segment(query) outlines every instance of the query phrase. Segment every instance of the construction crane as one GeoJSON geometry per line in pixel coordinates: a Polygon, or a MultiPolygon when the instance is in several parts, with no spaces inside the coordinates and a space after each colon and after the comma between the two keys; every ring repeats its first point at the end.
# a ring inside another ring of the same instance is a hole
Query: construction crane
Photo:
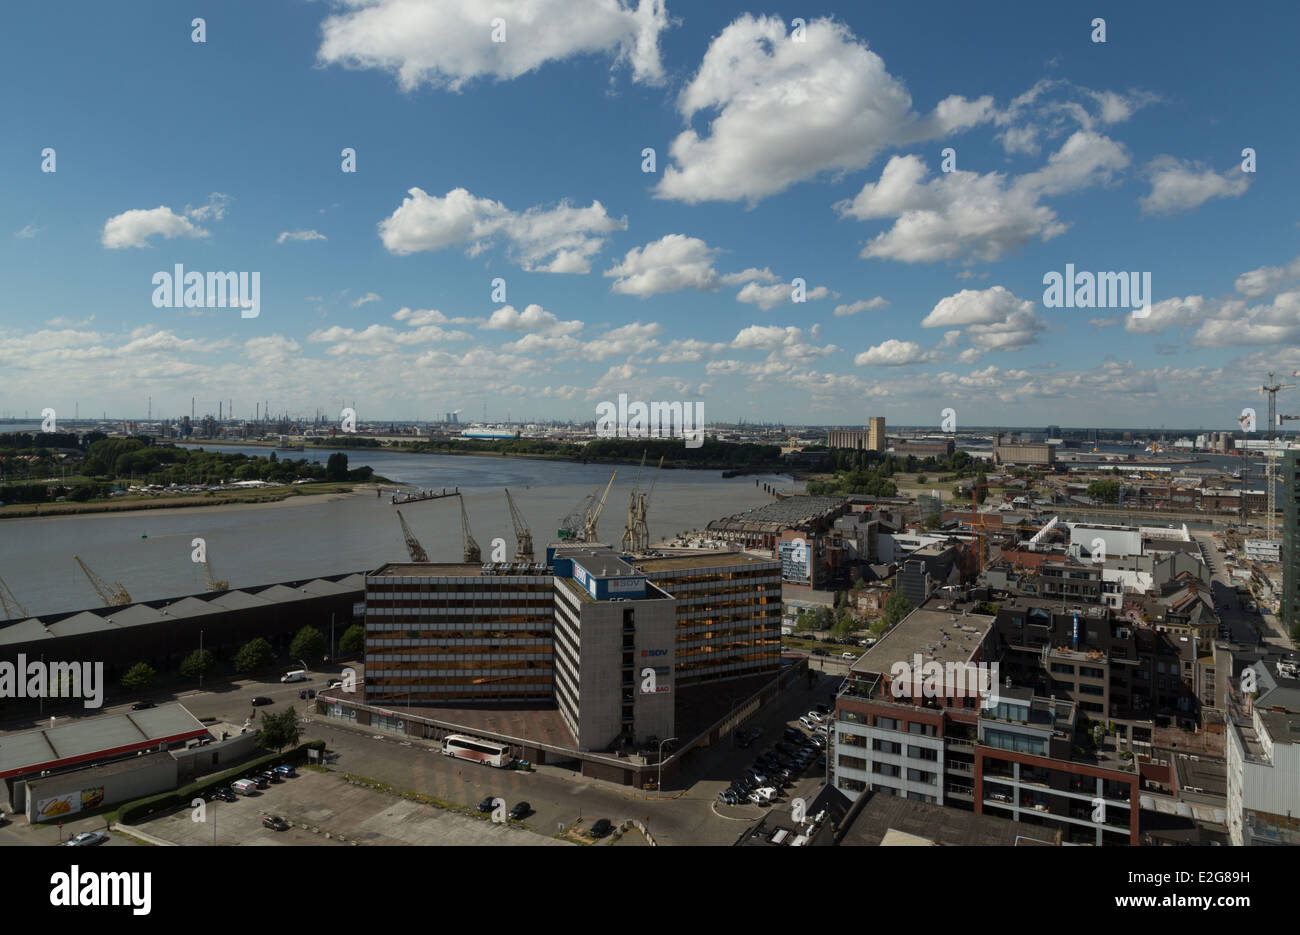
{"type": "Polygon", "coordinates": [[[534,562],[534,551],[531,533],[521,513],[516,506],[507,488],[505,491],[517,543],[514,559],[517,562],[534,562]]]}
{"type": "Polygon", "coordinates": [[[79,556],[74,555],[74,559],[82,569],[105,606],[119,606],[131,603],[132,599],[129,593],[121,584],[116,582],[111,586],[90,569],[79,556]]]}
{"type": "Polygon", "coordinates": [[[473,537],[470,529],[468,517],[464,502],[463,496],[458,496],[461,508],[462,524],[462,533],[464,548],[463,561],[468,564],[481,564],[482,556],[480,547],[473,537]]]}
{"type": "Polygon", "coordinates": [[[400,511],[396,511],[402,531],[404,540],[411,562],[418,563],[425,563],[429,561],[427,554],[410,529],[400,511]]]}
{"type": "Polygon", "coordinates": [[[0,577],[0,610],[3,610],[3,619],[7,620],[23,618],[28,616],[27,610],[17,599],[4,580],[0,577]]]}
{"type": "Polygon", "coordinates": [[[638,493],[647,455],[647,451],[643,451],[643,455],[635,482],[630,494],[627,519],[623,536],[621,542],[621,548],[625,551],[636,549],[637,532],[638,493]]]}
{"type": "Polygon", "coordinates": [[[1278,392],[1297,388],[1297,384],[1277,384],[1274,372],[1268,372],[1268,383],[1259,387],[1260,394],[1267,396],[1269,401],[1268,416],[1268,424],[1270,433],[1280,423],[1276,416],[1276,397],[1278,392]]]}
{"type": "Polygon", "coordinates": [[[617,473],[616,469],[597,505],[593,509],[589,508],[584,521],[584,542],[597,542],[597,522],[606,502],[609,493],[617,473]]]}

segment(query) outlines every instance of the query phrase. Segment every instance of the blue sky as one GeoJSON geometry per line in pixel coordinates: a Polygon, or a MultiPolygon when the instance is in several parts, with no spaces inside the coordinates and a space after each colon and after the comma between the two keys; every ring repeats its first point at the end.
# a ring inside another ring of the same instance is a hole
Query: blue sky
{"type": "Polygon", "coordinates": [[[262,399],[299,414],[356,403],[360,418],[490,417],[592,419],[601,399],[702,400],[707,418],[857,425],[881,413],[893,424],[936,424],[948,406],[963,424],[1232,427],[1267,372],[1300,370],[1300,262],[1294,43],[1300,16],[1290,4],[1254,4],[1243,18],[1207,4],[926,4],[775,6],[647,0],[270,2],[165,3],[6,6],[0,40],[5,135],[0,150],[0,412],[137,415],[177,415],[232,399],[240,416],[262,399]],[[151,277],[180,263],[189,271],[260,272],[261,314],[247,320],[232,308],[155,308],[151,277]],[[1046,308],[1043,275],[1076,270],[1150,272],[1154,303],[1145,319],[1126,308],[1046,308]],[[340,171],[342,148],[356,149],[356,173],[340,171]],[[206,43],[192,42],[192,17],[205,17],[206,43]],[[656,173],[642,173],[642,148],[656,149],[656,173]],[[57,172],[41,172],[44,148],[54,147],[57,172]],[[1255,149],[1257,172],[1242,172],[1243,148],[1255,149]],[[491,301],[495,277],[506,280],[506,302],[491,301]],[[1105,18],[1106,42],[1092,42],[1094,18],[1105,18]],[[491,19],[505,20],[505,42],[493,43],[491,19]],[[941,171],[944,148],[955,150],[955,172],[941,171]],[[794,279],[804,280],[806,301],[792,302],[794,279]]]}

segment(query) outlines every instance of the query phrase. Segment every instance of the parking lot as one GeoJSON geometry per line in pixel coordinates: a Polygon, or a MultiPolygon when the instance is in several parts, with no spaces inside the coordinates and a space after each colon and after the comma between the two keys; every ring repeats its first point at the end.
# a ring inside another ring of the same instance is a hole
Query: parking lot
{"type": "Polygon", "coordinates": [[[396,797],[366,787],[348,784],[340,775],[304,770],[299,775],[231,803],[220,801],[206,803],[204,821],[194,821],[195,810],[188,808],[140,825],[150,835],[181,845],[315,845],[327,846],[374,845],[558,845],[564,843],[517,826],[504,825],[396,797]],[[263,815],[279,815],[294,826],[280,832],[262,825],[263,815]]]}

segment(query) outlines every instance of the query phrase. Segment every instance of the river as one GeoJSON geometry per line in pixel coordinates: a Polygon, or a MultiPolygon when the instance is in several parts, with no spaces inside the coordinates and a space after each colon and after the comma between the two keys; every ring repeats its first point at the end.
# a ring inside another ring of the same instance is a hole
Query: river
{"type": "MultiPolygon", "coordinates": [[[[204,591],[203,569],[191,561],[191,539],[202,536],[215,575],[239,587],[359,570],[408,558],[390,496],[364,492],[323,498],[294,498],[278,503],[0,520],[0,575],[31,615],[100,606],[95,592],[72,558],[77,553],[100,577],[123,584],[135,600],[151,600],[204,591]]],[[[502,538],[512,558],[515,540],[503,488],[508,487],[532,532],[538,558],[555,538],[559,524],[595,486],[607,483],[614,466],[483,456],[452,456],[349,449],[350,467],[369,465],[382,477],[424,488],[461,487],[473,534],[488,559],[494,538],[502,538]]],[[[789,490],[791,478],[768,475],[722,479],[720,471],[663,470],[649,506],[648,525],[653,541],[771,501],[754,480],[789,490]]],[[[459,561],[462,554],[460,511],[456,498],[408,504],[401,511],[432,561],[459,561]]],[[[622,537],[630,494],[639,471],[636,465],[621,465],[598,526],[602,540],[617,545],[622,537]]],[[[323,448],[277,455],[324,461],[332,451],[323,448]]],[[[205,444],[208,450],[265,454],[267,449],[205,444]]],[[[643,481],[648,486],[654,468],[646,466],[643,481]]]]}

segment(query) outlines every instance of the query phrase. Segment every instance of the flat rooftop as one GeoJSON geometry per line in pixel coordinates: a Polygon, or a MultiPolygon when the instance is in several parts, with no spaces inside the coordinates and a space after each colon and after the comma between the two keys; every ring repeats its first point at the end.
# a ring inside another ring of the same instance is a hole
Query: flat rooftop
{"type": "Polygon", "coordinates": [[[60,768],[100,758],[123,754],[154,745],[207,736],[208,728],[200,722],[180,703],[172,703],[145,710],[67,720],[52,727],[0,735],[0,778],[24,774],[40,770],[60,768]]]}
{"type": "Polygon", "coordinates": [[[695,552],[689,555],[677,555],[657,557],[632,556],[636,567],[647,574],[698,568],[731,567],[777,563],[776,559],[746,552],[719,551],[695,552]]]}
{"type": "Polygon", "coordinates": [[[917,843],[918,838],[929,844],[955,846],[975,846],[1058,845],[1060,834],[1044,827],[1028,825],[1008,819],[879,793],[864,793],[865,802],[859,800],[847,816],[837,841],[839,846],[879,846],[885,844],[917,843]]]}
{"type": "Polygon", "coordinates": [[[368,574],[367,579],[379,577],[476,577],[488,575],[493,576],[534,576],[548,574],[543,570],[534,570],[539,566],[526,563],[454,563],[432,562],[425,563],[407,562],[386,563],[368,574]]]}
{"type": "Polygon", "coordinates": [[[919,609],[915,610],[863,654],[850,668],[854,674],[889,673],[892,666],[899,662],[911,663],[914,656],[919,653],[923,662],[962,663],[970,661],[994,622],[994,616],[978,614],[962,615],[961,609],[936,610],[938,601],[932,598],[919,609]]]}
{"type": "Polygon", "coordinates": [[[709,522],[706,528],[710,530],[756,530],[761,527],[777,527],[796,526],[817,521],[830,512],[847,505],[847,498],[797,495],[743,512],[709,522]]]}

